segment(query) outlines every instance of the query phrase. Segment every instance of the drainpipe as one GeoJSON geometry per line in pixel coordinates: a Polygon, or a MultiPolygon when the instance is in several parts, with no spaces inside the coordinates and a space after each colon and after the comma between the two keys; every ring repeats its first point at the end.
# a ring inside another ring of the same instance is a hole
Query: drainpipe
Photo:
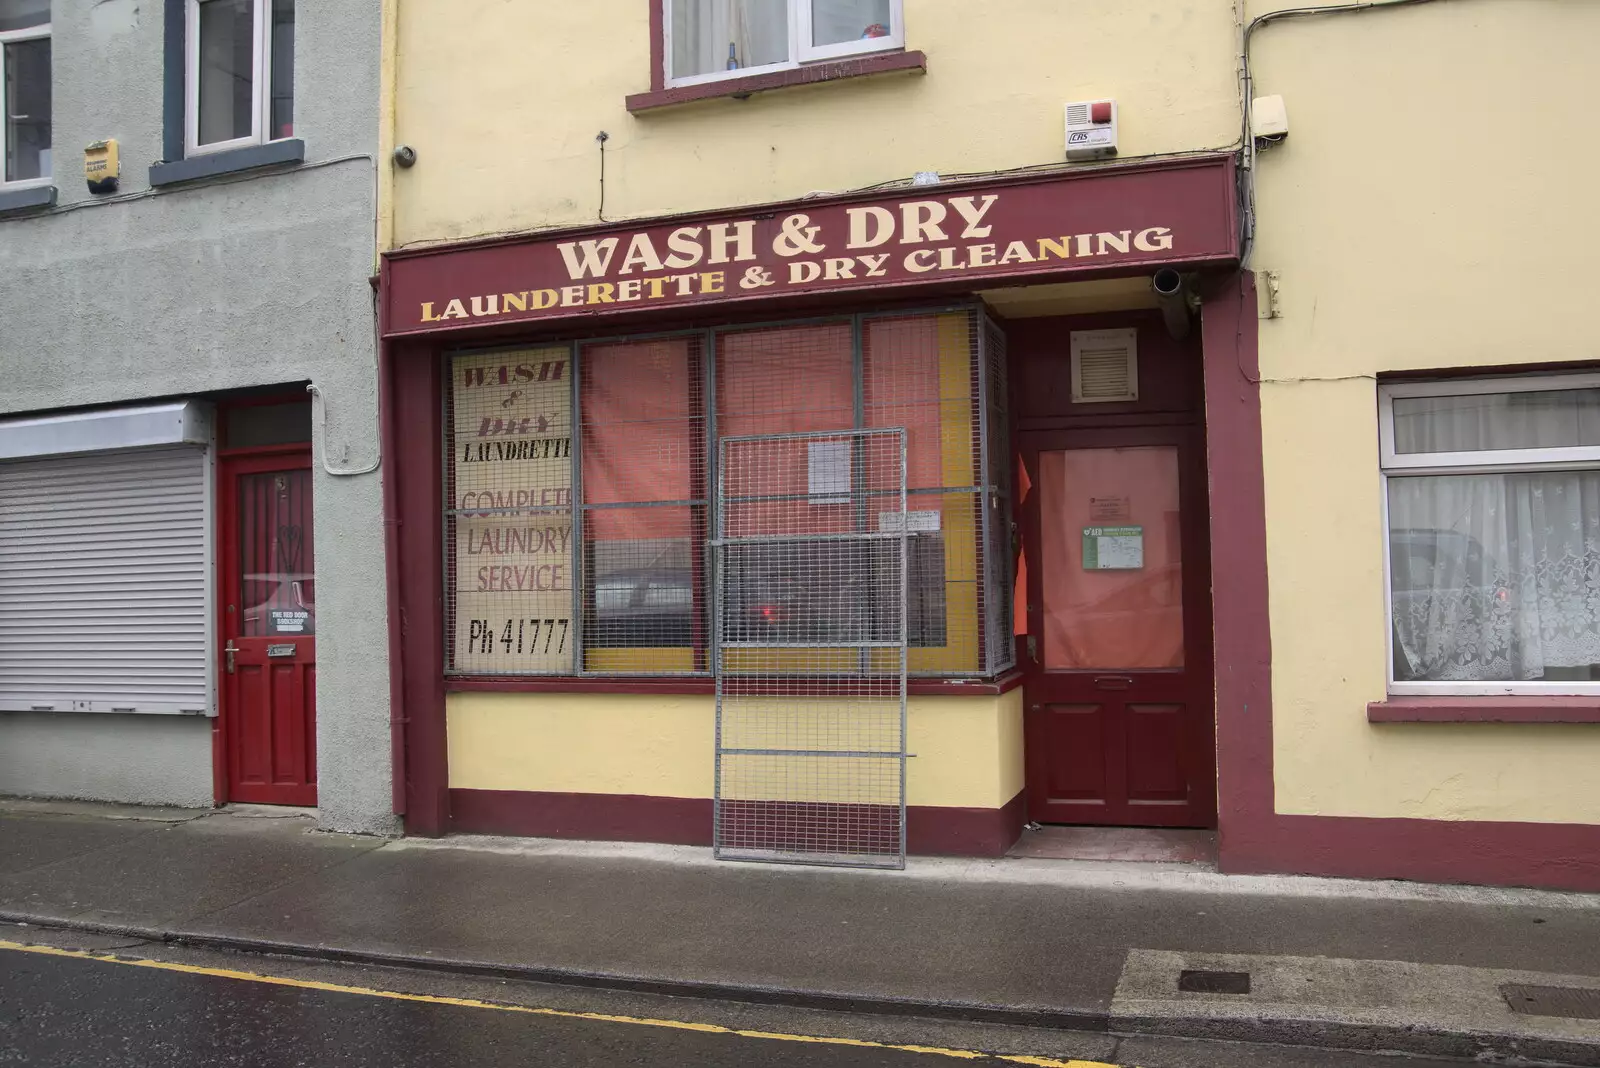
{"type": "Polygon", "coordinates": [[[1187,279],[1177,269],[1163,268],[1152,275],[1151,286],[1168,333],[1175,340],[1184,340],[1190,332],[1194,305],[1198,303],[1198,297],[1191,292],[1187,279]]]}
{"type": "MultiPolygon", "coordinates": [[[[407,782],[401,615],[399,567],[397,480],[391,470],[390,477],[382,479],[386,599],[388,615],[388,644],[390,707],[392,808],[395,815],[404,816],[407,809],[407,782]]],[[[392,376],[394,356],[391,343],[386,336],[387,262],[380,259],[377,286],[379,432],[382,450],[390,456],[395,455],[392,376]]]]}

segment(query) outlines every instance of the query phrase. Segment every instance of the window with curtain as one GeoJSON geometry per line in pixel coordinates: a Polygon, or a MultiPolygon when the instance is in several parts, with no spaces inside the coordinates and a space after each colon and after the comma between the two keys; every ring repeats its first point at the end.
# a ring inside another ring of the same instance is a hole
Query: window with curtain
{"type": "Polygon", "coordinates": [[[1600,375],[1390,385],[1382,392],[1382,441],[1387,498],[1393,691],[1400,693],[1600,692],[1600,375]]]}
{"type": "Polygon", "coordinates": [[[790,67],[803,63],[901,47],[904,41],[901,23],[901,0],[667,0],[667,77],[672,84],[686,84],[790,67]]]}
{"type": "MultiPolygon", "coordinates": [[[[996,673],[1014,662],[1002,615],[1009,612],[1010,546],[990,547],[1006,528],[992,517],[1009,514],[1008,471],[991,467],[1005,447],[984,447],[983,432],[1003,434],[991,371],[1001,367],[979,313],[966,310],[872,315],[578,342],[569,346],[472,353],[451,357],[445,440],[448,670],[458,674],[692,675],[709,673],[713,588],[707,539],[715,503],[715,442],[722,438],[900,426],[907,430],[910,669],[920,674],[976,676],[996,673]]],[[[794,581],[792,561],[764,570],[757,545],[739,569],[746,581],[726,589],[722,608],[733,631],[803,630],[813,640],[861,628],[860,612],[891,611],[860,595],[859,575],[819,557],[802,583],[794,581]]],[[[797,485],[811,485],[832,458],[800,441],[791,460],[797,485]]],[[[770,508],[808,509],[829,503],[803,494],[770,508]]],[[[872,525],[872,515],[845,518],[872,525]]]]}

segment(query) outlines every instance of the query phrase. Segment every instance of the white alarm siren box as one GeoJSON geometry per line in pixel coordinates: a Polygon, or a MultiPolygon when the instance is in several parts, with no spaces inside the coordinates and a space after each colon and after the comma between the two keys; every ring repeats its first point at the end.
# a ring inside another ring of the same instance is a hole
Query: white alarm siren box
{"type": "Polygon", "coordinates": [[[1116,156],[1118,149],[1118,130],[1117,105],[1115,100],[1094,100],[1067,103],[1065,107],[1066,155],[1067,160],[1090,160],[1116,156]]]}

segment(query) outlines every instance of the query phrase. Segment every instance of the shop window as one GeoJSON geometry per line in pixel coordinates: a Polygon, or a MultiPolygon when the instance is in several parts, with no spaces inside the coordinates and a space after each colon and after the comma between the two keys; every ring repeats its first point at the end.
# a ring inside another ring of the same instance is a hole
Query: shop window
{"type": "Polygon", "coordinates": [[[50,0],[0,0],[0,115],[4,128],[0,151],[0,180],[5,184],[47,183],[51,176],[52,122],[50,0]]]}
{"type": "Polygon", "coordinates": [[[669,85],[681,86],[792,68],[805,63],[901,48],[905,43],[900,0],[663,0],[667,6],[665,53],[669,85]]]}
{"type": "Polygon", "coordinates": [[[186,155],[243,147],[293,137],[294,0],[187,0],[186,123],[186,155]]]}
{"type": "Polygon", "coordinates": [[[1383,387],[1380,394],[1382,452],[1386,489],[1392,693],[1403,694],[1600,693],[1600,375],[1397,384],[1383,387]]]}
{"type": "MultiPolygon", "coordinates": [[[[945,313],[847,317],[829,321],[689,332],[454,356],[449,367],[446,467],[449,671],[460,674],[661,675],[709,673],[713,592],[708,534],[713,527],[716,441],[726,437],[791,434],[865,427],[906,428],[909,537],[907,606],[911,670],[919,674],[986,675],[1011,665],[1009,541],[1002,545],[1009,470],[985,462],[1005,447],[984,448],[984,432],[1004,434],[995,399],[981,418],[1000,361],[989,352],[993,338],[976,313],[965,309],[945,313]]],[[[730,640],[826,641],[891,623],[898,591],[862,579],[894,570],[865,559],[838,559],[839,547],[821,543],[799,570],[791,547],[779,562],[763,545],[746,545],[721,607],[730,640]]],[[[892,552],[887,541],[849,552],[892,552]]],[[[812,458],[800,451],[794,459],[802,473],[812,458]]],[[[773,508],[809,508],[805,498],[773,508]]]]}
{"type": "Polygon", "coordinates": [[[584,668],[589,671],[676,673],[706,670],[706,561],[703,549],[707,521],[702,336],[580,345],[582,593],[584,668]]]}

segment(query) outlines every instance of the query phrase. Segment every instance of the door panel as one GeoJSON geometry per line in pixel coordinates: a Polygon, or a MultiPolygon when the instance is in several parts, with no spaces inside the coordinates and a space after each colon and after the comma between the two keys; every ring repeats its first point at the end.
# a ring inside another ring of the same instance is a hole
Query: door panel
{"type": "Polygon", "coordinates": [[[1106,719],[1104,706],[1098,705],[1051,705],[1046,708],[1049,740],[1048,748],[1055,756],[1048,769],[1051,796],[1081,803],[1103,804],[1107,793],[1107,768],[1102,756],[1106,743],[1106,719]]]}
{"type": "Polygon", "coordinates": [[[222,504],[221,517],[223,726],[228,763],[228,800],[261,804],[316,805],[315,733],[315,603],[314,548],[309,456],[226,458],[221,462],[222,504]]]}
{"type": "Polygon", "coordinates": [[[1040,822],[1159,826],[1209,826],[1215,817],[1210,656],[1210,601],[1203,462],[1199,433],[1188,426],[1149,426],[1120,429],[1024,432],[1018,436],[1030,491],[1023,505],[1023,537],[1028,576],[1028,656],[1024,657],[1029,815],[1040,822]]]}
{"type": "Polygon", "coordinates": [[[1187,798],[1187,780],[1184,749],[1184,705],[1127,705],[1126,756],[1129,803],[1161,804],[1184,803],[1187,798]]]}

